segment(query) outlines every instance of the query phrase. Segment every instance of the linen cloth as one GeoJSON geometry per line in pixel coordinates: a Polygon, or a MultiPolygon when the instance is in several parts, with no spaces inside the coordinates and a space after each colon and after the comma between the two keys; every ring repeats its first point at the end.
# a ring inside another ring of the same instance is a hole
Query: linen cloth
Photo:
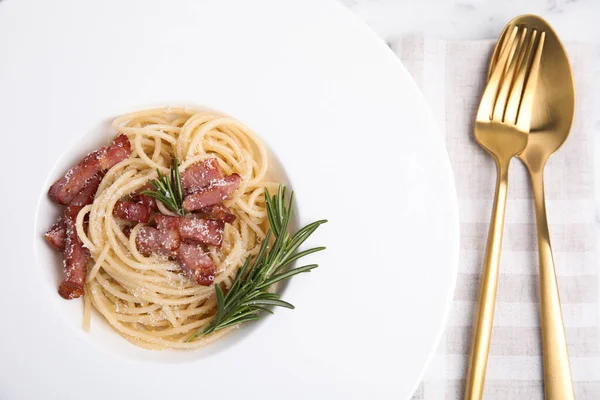
{"type": "MultiPolygon", "coordinates": [[[[492,158],[475,142],[473,133],[474,119],[486,81],[488,63],[495,41],[442,41],[411,37],[390,44],[412,75],[429,103],[446,145],[454,174],[458,198],[461,236],[460,257],[456,289],[447,328],[436,354],[414,396],[413,400],[462,399],[471,341],[473,318],[479,291],[479,284],[495,187],[496,171],[492,158]]],[[[569,137],[564,145],[549,161],[545,174],[547,209],[575,390],[576,399],[600,399],[600,339],[598,327],[598,266],[596,259],[595,209],[592,144],[594,128],[592,113],[599,110],[593,108],[593,52],[591,46],[570,45],[566,47],[572,64],[577,95],[575,120],[569,137]]],[[[519,160],[514,159],[510,167],[509,188],[499,282],[484,399],[544,399],[540,328],[538,262],[535,214],[527,172],[519,160]]]]}

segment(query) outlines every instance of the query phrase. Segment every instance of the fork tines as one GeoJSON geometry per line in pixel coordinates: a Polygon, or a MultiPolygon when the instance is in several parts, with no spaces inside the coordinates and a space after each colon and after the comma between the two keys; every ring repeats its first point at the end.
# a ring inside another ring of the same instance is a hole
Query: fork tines
{"type": "Polygon", "coordinates": [[[545,37],[545,32],[520,26],[515,26],[503,42],[499,54],[496,66],[490,78],[482,99],[477,117],[479,121],[491,121],[513,125],[525,131],[529,130],[533,97],[536,88],[539,75],[539,68],[545,37]]]}

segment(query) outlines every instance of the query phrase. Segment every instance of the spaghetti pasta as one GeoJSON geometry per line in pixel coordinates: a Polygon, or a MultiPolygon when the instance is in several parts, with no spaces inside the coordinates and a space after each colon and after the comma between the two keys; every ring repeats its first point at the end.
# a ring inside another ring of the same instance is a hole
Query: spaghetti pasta
{"type": "MultiPolygon", "coordinates": [[[[175,156],[179,159],[181,170],[208,158],[217,158],[220,169],[226,174],[238,173],[241,177],[241,182],[233,197],[224,203],[236,217],[233,223],[225,225],[222,247],[208,246],[209,254],[217,269],[214,283],[226,289],[231,285],[238,269],[249,255],[256,254],[269,226],[263,193],[265,187],[275,190],[279,184],[268,180],[269,164],[267,151],[257,136],[245,126],[232,118],[212,112],[180,108],[159,108],[122,115],[113,122],[113,128],[119,133],[127,135],[132,147],[131,156],[110,168],[102,180],[92,204],[86,206],[79,212],[76,222],[77,234],[91,255],[85,291],[84,327],[90,327],[91,307],[96,309],[119,334],[136,345],[152,349],[183,349],[200,347],[217,339],[228,332],[228,328],[187,342],[193,333],[209,324],[216,311],[215,287],[200,286],[178,273],[180,266],[164,257],[153,255],[146,257],[136,249],[136,236],[142,224],[133,227],[128,238],[123,232],[125,222],[113,217],[113,209],[116,202],[125,195],[138,191],[152,179],[157,179],[157,170],[167,174],[175,156]]],[[[175,215],[159,203],[161,213],[175,215]]]]}

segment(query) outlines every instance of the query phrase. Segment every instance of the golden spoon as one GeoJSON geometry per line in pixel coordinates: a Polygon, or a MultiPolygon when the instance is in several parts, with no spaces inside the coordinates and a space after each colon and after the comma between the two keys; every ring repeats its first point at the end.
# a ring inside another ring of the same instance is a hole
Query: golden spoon
{"type": "Polygon", "coordinates": [[[545,208],[543,172],[546,163],[550,156],[559,149],[568,136],[574,116],[575,94],[572,73],[566,52],[557,35],[546,21],[535,15],[523,15],[512,20],[505,29],[494,51],[488,75],[493,76],[497,61],[514,27],[525,27],[545,34],[544,49],[541,62],[538,86],[532,111],[531,128],[526,147],[518,156],[529,172],[533,189],[537,226],[540,274],[540,293],[545,396],[547,400],[565,400],[574,399],[573,388],[558,288],[545,208]]]}

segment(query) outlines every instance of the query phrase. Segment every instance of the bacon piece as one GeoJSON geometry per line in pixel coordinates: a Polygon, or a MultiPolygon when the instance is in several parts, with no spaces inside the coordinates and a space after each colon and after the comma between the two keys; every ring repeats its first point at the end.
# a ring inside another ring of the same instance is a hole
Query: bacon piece
{"type": "Polygon", "coordinates": [[[60,204],[68,205],[84,187],[89,179],[99,172],[107,170],[119,162],[129,157],[131,150],[131,145],[126,135],[120,135],[109,144],[85,156],[78,164],[73,167],[61,178],[52,185],[48,193],[51,199],[60,204]]]}
{"type": "Polygon", "coordinates": [[[64,279],[58,290],[60,296],[66,299],[78,298],[84,294],[84,287],[89,257],[89,251],[85,248],[76,231],[76,221],[77,215],[82,208],[79,206],[67,206],[64,212],[64,218],[66,229],[65,247],[63,252],[64,260],[64,279]]]}
{"type": "MultiPolygon", "coordinates": [[[[103,177],[103,173],[98,173],[89,179],[81,190],[72,200],[70,204],[72,206],[77,206],[82,207],[92,203],[98,188],[103,177]]],[[[66,224],[63,216],[60,216],[54,225],[44,234],[44,238],[55,248],[60,251],[63,251],[65,247],[66,229],[66,224]]]]}
{"type": "Polygon", "coordinates": [[[225,200],[229,199],[238,187],[241,180],[241,176],[235,173],[234,174],[227,176],[220,180],[212,183],[211,185],[184,198],[183,207],[187,212],[198,210],[213,205],[217,204],[225,200]]]}
{"type": "Polygon", "coordinates": [[[144,226],[140,228],[136,237],[136,246],[139,252],[146,257],[150,256],[154,252],[165,255],[175,255],[180,245],[181,240],[177,229],[171,228],[163,230],[162,231],[149,226],[144,226]]]}
{"type": "Polygon", "coordinates": [[[216,271],[215,265],[206,251],[200,245],[187,242],[182,242],[177,253],[177,261],[179,262],[183,275],[193,280],[198,284],[204,286],[209,286],[214,282],[216,271]]]}
{"type": "Polygon", "coordinates": [[[161,254],[171,256],[175,256],[180,266],[183,275],[193,280],[200,285],[209,286],[213,283],[216,271],[216,268],[210,257],[204,248],[197,243],[187,242],[182,241],[178,231],[174,226],[177,222],[172,221],[162,221],[161,229],[157,229],[149,226],[144,226],[140,228],[136,237],[136,246],[139,252],[145,256],[149,256],[153,253],[161,254]]]}
{"type": "Polygon", "coordinates": [[[215,157],[210,159],[204,160],[189,167],[180,174],[184,195],[187,195],[202,189],[219,180],[223,177],[218,165],[218,161],[215,157]]]}
{"type": "Polygon", "coordinates": [[[124,220],[135,222],[140,222],[144,223],[148,222],[151,213],[151,209],[146,205],[141,202],[125,201],[117,201],[113,209],[113,215],[124,220]]]}
{"type": "Polygon", "coordinates": [[[136,246],[138,251],[143,255],[147,257],[151,255],[155,250],[159,250],[161,247],[161,242],[162,234],[155,228],[147,226],[142,226],[138,232],[136,238],[136,246]]]}
{"type": "Polygon", "coordinates": [[[122,228],[122,231],[125,236],[125,237],[129,239],[131,234],[132,227],[128,225],[122,228]]]}
{"type": "Polygon", "coordinates": [[[230,224],[235,221],[236,217],[227,207],[221,204],[216,204],[201,208],[198,215],[202,218],[212,220],[218,220],[223,221],[230,224]]]}
{"type": "Polygon", "coordinates": [[[138,197],[139,199],[138,201],[142,204],[149,208],[149,210],[154,210],[158,209],[155,199],[149,196],[140,194],[138,197]]]}
{"type": "Polygon", "coordinates": [[[70,205],[82,207],[93,203],[96,193],[104,175],[102,172],[100,172],[90,178],[85,184],[81,191],[71,200],[70,205]]]}
{"type": "Polygon", "coordinates": [[[48,242],[52,246],[59,251],[63,251],[65,247],[66,227],[65,220],[61,214],[53,226],[43,235],[48,242]]]}
{"type": "Polygon", "coordinates": [[[143,192],[147,190],[154,190],[150,184],[147,184],[135,192],[130,194],[131,199],[135,202],[139,202],[147,206],[151,210],[157,210],[156,200],[149,196],[141,194],[143,192]]]}
{"type": "Polygon", "coordinates": [[[131,153],[131,144],[129,140],[126,135],[122,134],[114,139],[109,145],[104,147],[100,150],[104,149],[100,154],[99,160],[102,170],[106,171],[119,162],[128,158],[131,153]]]}
{"type": "Polygon", "coordinates": [[[194,218],[167,216],[162,214],[158,214],[154,217],[159,231],[164,231],[173,228],[177,230],[182,240],[191,241],[216,246],[221,246],[223,238],[224,225],[223,221],[194,218]]]}

